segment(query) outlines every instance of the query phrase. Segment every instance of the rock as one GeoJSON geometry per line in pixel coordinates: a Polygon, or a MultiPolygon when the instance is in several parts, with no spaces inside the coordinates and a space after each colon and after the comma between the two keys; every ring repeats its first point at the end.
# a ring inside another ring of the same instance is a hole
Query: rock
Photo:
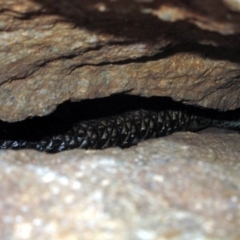
{"type": "Polygon", "coordinates": [[[240,238],[240,209],[239,144],[239,135],[233,134],[220,134],[216,139],[215,134],[177,133],[168,137],[155,140],[147,141],[124,151],[117,148],[108,149],[103,151],[89,151],[77,150],[64,152],[60,154],[49,155],[32,151],[0,151],[1,190],[0,216],[0,235],[1,239],[100,239],[168,239],[224,239],[232,240],[240,238]]]}
{"type": "Polygon", "coordinates": [[[161,1],[104,1],[100,3],[96,0],[78,1],[21,1],[15,0],[11,2],[0,0],[3,11],[0,17],[1,28],[0,39],[1,52],[0,57],[1,66],[0,83],[0,119],[7,121],[15,121],[22,120],[30,116],[41,116],[46,115],[53,111],[58,104],[70,99],[75,100],[108,96],[114,93],[125,92],[131,94],[147,96],[167,96],[192,104],[223,110],[234,109],[240,107],[239,94],[239,38],[237,34],[239,30],[239,14],[228,9],[226,4],[222,4],[217,1],[195,1],[191,3],[187,1],[170,1],[166,4],[161,1]]]}
{"type": "Polygon", "coordinates": [[[154,8],[150,8],[147,12],[152,14],[156,16],[160,19],[168,22],[185,21],[195,25],[200,28],[205,30],[217,32],[224,35],[228,35],[232,34],[239,33],[240,30],[238,22],[239,22],[239,14],[232,13],[230,10],[236,11],[239,7],[239,0],[225,0],[221,1],[211,0],[181,1],[176,1],[172,0],[165,3],[158,3],[158,7],[154,8]]]}
{"type": "Polygon", "coordinates": [[[238,0],[223,0],[223,1],[227,6],[227,7],[233,11],[238,11],[239,13],[240,9],[240,1],[238,0]]]}
{"type": "MultiPolygon", "coordinates": [[[[16,0],[8,1],[0,0],[0,61],[1,65],[0,80],[0,119],[11,122],[21,120],[33,116],[43,116],[49,114],[61,103],[67,100],[77,101],[108,96],[118,92],[143,96],[166,96],[190,104],[223,110],[240,108],[239,93],[239,31],[239,0],[197,0],[193,1],[127,0],[116,1],[78,0],[16,0]]],[[[51,155],[28,150],[18,151],[0,151],[1,200],[0,205],[0,239],[13,240],[32,239],[36,240],[55,239],[105,240],[109,239],[124,240],[132,239],[143,240],[172,239],[233,240],[240,239],[240,219],[239,134],[209,129],[199,133],[177,133],[165,138],[147,141],[128,149],[113,148],[101,151],[72,150],[51,155]]]]}

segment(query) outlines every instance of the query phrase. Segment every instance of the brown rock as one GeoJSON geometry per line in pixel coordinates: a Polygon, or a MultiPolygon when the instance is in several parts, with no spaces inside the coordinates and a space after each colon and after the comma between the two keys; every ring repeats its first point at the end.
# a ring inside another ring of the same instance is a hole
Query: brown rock
{"type": "Polygon", "coordinates": [[[233,10],[237,10],[237,1],[228,0],[224,1],[225,5],[220,1],[212,0],[181,1],[172,0],[170,1],[158,1],[158,7],[149,9],[147,12],[152,14],[164,21],[171,22],[182,21],[182,20],[193,24],[197,26],[202,29],[210,31],[218,32],[224,35],[239,33],[240,30],[238,22],[239,22],[239,14],[232,13],[229,9],[233,10]]]}
{"type": "Polygon", "coordinates": [[[99,2],[94,0],[88,1],[16,1],[0,1],[4,10],[0,17],[1,25],[0,44],[1,48],[0,101],[0,119],[11,121],[22,120],[28,116],[45,115],[54,110],[57,104],[69,99],[80,99],[102,97],[115,93],[129,91],[130,94],[167,96],[193,104],[224,110],[240,107],[238,88],[239,69],[238,36],[221,36],[218,32],[224,35],[238,32],[239,15],[228,10],[226,6],[215,1],[209,1],[205,8],[204,1],[196,1],[192,3],[176,1],[118,1],[114,2],[106,1],[99,2]]]}
{"type": "Polygon", "coordinates": [[[227,7],[233,11],[238,11],[239,13],[240,9],[240,1],[238,0],[223,0],[223,1],[227,6],[227,7]]]}
{"type": "Polygon", "coordinates": [[[60,154],[50,155],[30,151],[12,152],[14,151],[0,152],[1,175],[0,232],[1,239],[102,239],[207,239],[232,240],[239,239],[240,210],[239,145],[239,136],[235,134],[218,135],[218,139],[213,134],[201,135],[193,133],[179,133],[168,137],[143,143],[136,147],[123,151],[117,148],[100,151],[86,151],[78,150],[65,152],[60,154]]]}
{"type": "MultiPolygon", "coordinates": [[[[239,19],[239,3],[235,0],[200,0],[191,1],[169,0],[123,0],[119,1],[77,0],[18,0],[8,1],[0,0],[1,11],[0,20],[0,61],[1,65],[0,80],[0,119],[10,121],[18,121],[34,115],[44,116],[53,111],[58,104],[69,99],[73,101],[89,98],[101,97],[121,92],[145,96],[166,96],[191,104],[223,110],[234,109],[240,107],[239,94],[239,19]]],[[[240,150],[238,134],[212,134],[209,129],[203,133],[178,133],[162,139],[148,141],[126,150],[115,148],[99,151],[74,150],[51,155],[30,151],[0,151],[1,200],[0,205],[0,239],[8,240],[33,239],[81,239],[85,240],[126,239],[148,240],[167,239],[203,239],[236,240],[240,239],[240,200],[239,154],[240,150]]]]}

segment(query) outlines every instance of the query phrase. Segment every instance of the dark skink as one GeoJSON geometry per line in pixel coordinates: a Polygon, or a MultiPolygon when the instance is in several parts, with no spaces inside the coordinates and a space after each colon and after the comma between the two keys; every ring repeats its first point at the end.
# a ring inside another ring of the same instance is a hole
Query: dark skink
{"type": "Polygon", "coordinates": [[[50,134],[36,140],[19,138],[15,139],[0,139],[0,149],[33,149],[53,153],[59,152],[65,150],[77,148],[84,149],[102,149],[117,146],[123,148],[129,147],[137,144],[137,143],[146,139],[155,138],[168,135],[174,132],[181,131],[196,131],[210,126],[221,127],[232,129],[240,129],[240,121],[229,121],[213,119],[206,117],[180,109],[174,110],[164,110],[160,111],[144,110],[131,111],[118,115],[106,118],[102,118],[94,120],[76,122],[71,126],[67,127],[64,132],[57,134],[50,134]]]}

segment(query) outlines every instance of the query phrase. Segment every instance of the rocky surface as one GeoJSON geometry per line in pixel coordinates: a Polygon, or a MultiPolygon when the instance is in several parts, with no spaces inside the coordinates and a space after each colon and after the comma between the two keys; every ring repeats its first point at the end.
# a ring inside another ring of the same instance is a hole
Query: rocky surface
{"type": "Polygon", "coordinates": [[[222,110],[233,109],[240,107],[239,94],[239,13],[231,10],[234,3],[214,1],[195,1],[191,3],[187,1],[99,1],[95,0],[79,1],[40,1],[34,0],[22,1],[18,0],[10,1],[0,0],[0,7],[1,12],[0,21],[0,60],[1,64],[0,83],[0,119],[8,121],[15,121],[24,119],[29,116],[46,115],[55,109],[56,105],[68,99],[72,100],[101,97],[120,92],[148,96],[156,95],[161,96],[169,96],[176,100],[180,100],[189,103],[222,110]]]}
{"type": "MultiPolygon", "coordinates": [[[[0,0],[0,61],[1,65],[0,78],[0,119],[8,121],[17,121],[35,115],[43,116],[53,111],[57,105],[69,99],[73,101],[89,98],[98,98],[121,92],[145,96],[168,96],[186,103],[223,110],[240,108],[239,80],[240,72],[239,64],[240,4],[239,0],[123,0],[119,1],[109,0],[14,0],[10,1],[0,0]]],[[[0,205],[0,239],[9,240],[35,239],[100,240],[114,239],[118,240],[187,240],[191,239],[212,240],[240,240],[240,181],[239,134],[211,129],[198,133],[179,133],[160,139],[147,141],[129,149],[123,150],[116,148],[99,151],[74,150],[52,155],[31,151],[0,151],[0,174],[1,178],[0,205]]]]}
{"type": "Polygon", "coordinates": [[[0,210],[0,238],[17,240],[24,239],[90,239],[122,239],[154,240],[159,239],[202,239],[235,240],[240,238],[239,226],[240,222],[240,180],[239,173],[240,169],[239,154],[239,134],[220,134],[217,139],[214,134],[178,133],[165,138],[147,141],[125,151],[117,148],[108,149],[103,151],[91,151],[75,150],[53,155],[48,155],[31,151],[12,152],[12,151],[0,152],[1,197],[0,210]]]}

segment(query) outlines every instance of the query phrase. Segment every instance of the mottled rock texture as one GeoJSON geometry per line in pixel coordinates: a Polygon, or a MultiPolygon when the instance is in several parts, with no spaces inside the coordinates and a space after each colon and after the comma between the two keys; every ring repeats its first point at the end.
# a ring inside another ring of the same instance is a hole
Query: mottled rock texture
{"type": "Polygon", "coordinates": [[[236,240],[240,238],[240,180],[239,175],[240,167],[239,156],[240,150],[238,134],[220,135],[216,139],[215,134],[178,133],[165,138],[145,142],[136,147],[123,151],[117,148],[100,151],[88,151],[76,150],[53,155],[48,155],[31,151],[9,152],[0,152],[0,174],[1,178],[0,205],[0,238],[18,240],[27,239],[46,240],[44,239],[99,240],[111,239],[128,240],[132,239],[141,240],[178,240],[201,239],[236,240]]]}
{"type": "Polygon", "coordinates": [[[75,0],[71,1],[61,0],[44,0],[8,1],[0,0],[0,61],[1,65],[0,80],[0,119],[11,121],[21,120],[29,116],[40,115],[45,115],[54,110],[57,104],[69,99],[73,100],[80,99],[101,97],[120,92],[149,96],[155,95],[166,96],[189,103],[223,110],[240,108],[239,93],[239,24],[240,16],[237,11],[232,11],[233,1],[218,1],[214,0],[196,1],[136,1],[132,0],[120,1],[75,0]]]}
{"type": "MultiPolygon", "coordinates": [[[[235,0],[54,0],[0,0],[0,119],[8,121],[17,121],[35,115],[43,116],[53,111],[57,105],[69,99],[73,101],[89,98],[97,98],[123,92],[130,94],[146,96],[168,96],[186,103],[223,110],[235,109],[240,107],[239,89],[240,81],[240,2],[235,0]]],[[[0,151],[0,175],[1,179],[0,200],[0,240],[44,240],[48,239],[61,240],[193,240],[240,240],[240,179],[239,134],[215,134],[209,130],[201,134],[191,133],[178,133],[165,138],[145,142],[136,147],[125,150],[114,148],[101,151],[74,150],[52,155],[31,151],[0,151]]]]}

